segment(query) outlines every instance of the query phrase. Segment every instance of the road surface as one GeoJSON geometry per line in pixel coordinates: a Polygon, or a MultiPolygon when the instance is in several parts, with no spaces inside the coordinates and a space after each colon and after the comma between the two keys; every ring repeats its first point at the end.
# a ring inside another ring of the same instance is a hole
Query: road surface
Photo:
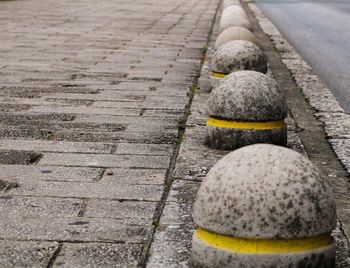
{"type": "Polygon", "coordinates": [[[293,0],[256,0],[256,2],[266,16],[270,18],[271,20],[305,60],[310,64],[314,71],[326,85],[330,88],[337,99],[348,114],[350,113],[350,25],[350,0],[327,1],[313,0],[315,1],[293,0]]]}

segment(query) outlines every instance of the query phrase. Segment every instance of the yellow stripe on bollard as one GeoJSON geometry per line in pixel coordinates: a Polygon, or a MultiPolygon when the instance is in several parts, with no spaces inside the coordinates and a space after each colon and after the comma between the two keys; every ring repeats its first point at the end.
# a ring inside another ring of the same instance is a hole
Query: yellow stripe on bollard
{"type": "Polygon", "coordinates": [[[227,236],[206,231],[200,227],[195,233],[195,235],[198,239],[212,247],[243,254],[274,254],[291,253],[317,250],[329,246],[333,243],[333,239],[329,233],[314,237],[297,239],[280,240],[276,239],[262,239],[240,238],[227,236]]]}
{"type": "Polygon", "coordinates": [[[239,129],[255,129],[259,130],[272,129],[279,129],[285,127],[286,125],[283,120],[274,121],[262,122],[249,122],[231,121],[221,120],[210,117],[209,116],[209,120],[207,122],[208,125],[212,125],[212,126],[224,128],[239,129]]]}
{"type": "Polygon", "coordinates": [[[214,72],[212,72],[212,76],[219,78],[223,78],[227,76],[227,74],[218,73],[214,72]]]}

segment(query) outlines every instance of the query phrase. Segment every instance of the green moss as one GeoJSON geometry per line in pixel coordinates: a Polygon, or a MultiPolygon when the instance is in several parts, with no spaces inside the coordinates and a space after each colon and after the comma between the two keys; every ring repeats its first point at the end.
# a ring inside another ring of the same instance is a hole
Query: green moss
{"type": "Polygon", "coordinates": [[[308,99],[304,93],[302,88],[299,88],[300,95],[303,97],[306,103],[310,108],[311,106],[310,102],[309,97],[308,99]]]}
{"type": "Polygon", "coordinates": [[[178,138],[177,137],[176,141],[179,145],[180,144],[183,142],[183,136],[182,136],[178,138]]]}

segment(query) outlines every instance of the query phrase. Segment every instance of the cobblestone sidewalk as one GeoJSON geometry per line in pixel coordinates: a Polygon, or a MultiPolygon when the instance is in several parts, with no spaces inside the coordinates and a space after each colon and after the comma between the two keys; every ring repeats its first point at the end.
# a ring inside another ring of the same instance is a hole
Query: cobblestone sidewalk
{"type": "Polygon", "coordinates": [[[109,0],[91,1],[16,0],[18,1],[0,1],[0,205],[1,212],[0,229],[0,267],[128,267],[144,265],[159,213],[168,187],[167,177],[177,149],[178,129],[192,93],[191,89],[199,70],[208,35],[219,0],[113,1],[109,0]]]}

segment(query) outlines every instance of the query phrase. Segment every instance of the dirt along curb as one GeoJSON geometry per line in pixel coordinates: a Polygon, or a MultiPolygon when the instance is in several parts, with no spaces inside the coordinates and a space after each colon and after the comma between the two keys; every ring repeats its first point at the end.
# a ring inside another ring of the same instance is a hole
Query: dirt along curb
{"type": "MultiPolygon", "coordinates": [[[[341,112],[336,106],[336,102],[333,96],[323,86],[321,91],[317,91],[321,83],[308,66],[282,36],[275,27],[261,12],[255,4],[249,1],[243,5],[253,26],[253,31],[269,61],[269,74],[275,78],[286,95],[287,102],[289,107],[289,115],[286,121],[288,128],[288,147],[307,156],[321,171],[324,177],[332,186],[336,198],[338,218],[338,227],[332,234],[336,241],[337,247],[337,267],[350,267],[348,238],[350,233],[350,216],[346,213],[350,211],[348,175],[332,150],[327,140],[329,134],[324,132],[322,125],[315,117],[315,110],[310,107],[305,95],[310,99],[311,104],[321,108],[327,109],[327,107],[337,113],[341,112]],[[303,82],[304,93],[299,91],[303,82]],[[325,94],[328,98],[324,99],[325,94]]],[[[202,180],[213,165],[221,158],[229,152],[211,149],[204,145],[205,128],[208,117],[206,109],[210,90],[210,60],[214,53],[214,44],[219,31],[219,16],[217,15],[202,70],[186,124],[185,131],[172,177],[173,181],[154,239],[151,249],[148,267],[189,267],[191,261],[190,256],[192,235],[196,227],[192,219],[192,210],[197,190],[202,180]]]]}

